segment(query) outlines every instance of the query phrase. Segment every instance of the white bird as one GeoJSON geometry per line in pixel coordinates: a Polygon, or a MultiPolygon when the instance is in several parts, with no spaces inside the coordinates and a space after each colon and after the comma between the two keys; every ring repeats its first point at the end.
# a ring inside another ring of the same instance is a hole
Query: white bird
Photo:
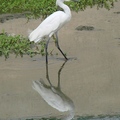
{"type": "MultiPolygon", "coordinates": [[[[33,86],[32,86],[35,91],[39,93],[44,100],[51,106],[61,112],[69,111],[69,115],[64,117],[63,120],[71,120],[74,116],[75,113],[74,112],[75,107],[73,101],[66,95],[61,91],[60,82],[60,74],[62,69],[65,64],[65,62],[61,67],[59,71],[58,72],[58,85],[57,87],[53,86],[49,78],[49,75],[46,76],[48,76],[47,79],[50,85],[46,85],[42,79],[35,81],[33,81],[33,86]]],[[[48,70],[45,72],[48,74],[48,70]]],[[[48,67],[46,68],[48,69],[48,67]]]]}
{"type": "Polygon", "coordinates": [[[44,83],[42,79],[41,80],[33,81],[33,89],[38,92],[45,101],[51,106],[61,112],[69,111],[69,115],[64,118],[64,120],[71,120],[74,116],[74,105],[72,100],[67,96],[57,87],[49,86],[44,83]]]}
{"type": "Polygon", "coordinates": [[[44,37],[48,37],[48,38],[45,49],[46,51],[46,62],[48,65],[47,50],[49,41],[52,35],[55,34],[56,36],[56,43],[57,47],[62,54],[66,60],[68,60],[66,56],[62,51],[59,46],[57,33],[61,28],[62,27],[69,21],[70,21],[71,17],[71,13],[70,9],[66,4],[65,6],[64,1],[71,1],[69,0],[56,0],[56,5],[62,8],[64,10],[62,11],[57,11],[52,14],[45,19],[37,28],[30,33],[29,38],[30,41],[34,41],[36,44],[36,42],[40,42],[44,37]]]}

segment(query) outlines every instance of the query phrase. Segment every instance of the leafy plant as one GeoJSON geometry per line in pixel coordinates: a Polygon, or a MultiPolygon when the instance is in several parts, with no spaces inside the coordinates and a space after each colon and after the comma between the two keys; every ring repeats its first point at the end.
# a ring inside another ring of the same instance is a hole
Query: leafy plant
{"type": "Polygon", "coordinates": [[[45,54],[44,50],[45,46],[44,48],[45,43],[44,41],[39,44],[40,49],[36,49],[38,48],[36,44],[36,47],[32,47],[33,45],[33,43],[28,40],[29,39],[23,37],[19,35],[14,36],[8,35],[4,32],[5,33],[0,34],[0,56],[3,56],[4,54],[5,58],[5,59],[9,58],[9,54],[14,53],[16,56],[16,58],[19,54],[22,58],[25,54],[32,56],[31,57],[37,54],[45,55],[43,54],[45,54]]]}
{"type": "MultiPolygon", "coordinates": [[[[7,13],[21,13],[25,12],[27,17],[28,15],[29,17],[34,16],[35,18],[40,17],[40,16],[44,18],[52,13],[57,10],[57,7],[55,5],[56,0],[8,0],[10,1],[6,0],[0,0],[0,14],[7,13]]],[[[118,0],[78,0],[78,2],[66,2],[66,4],[68,4],[71,9],[71,10],[76,11],[85,10],[88,6],[92,7],[96,5],[98,9],[99,8],[104,7],[109,10],[113,5],[114,2],[118,0]]]]}
{"type": "MultiPolygon", "coordinates": [[[[55,5],[56,0],[4,0],[0,0],[0,14],[11,13],[25,13],[28,18],[34,17],[35,18],[41,17],[45,18],[46,17],[58,9],[57,8],[55,5]]],[[[25,54],[27,54],[31,56],[31,57],[37,54],[39,54],[44,55],[45,53],[44,49],[45,43],[44,41],[39,44],[40,47],[36,47],[36,49],[34,49],[30,46],[34,45],[28,39],[23,37],[19,35],[15,36],[7,35],[4,31],[1,35],[0,33],[0,56],[4,55],[6,60],[8,58],[10,53],[14,53],[16,56],[20,55],[21,57],[25,54]]],[[[93,7],[93,6],[97,6],[97,8],[101,8],[104,7],[109,10],[113,5],[114,2],[118,0],[78,0],[78,2],[66,2],[66,3],[71,9],[72,10],[77,12],[81,10],[85,10],[88,6],[93,7]]],[[[52,55],[52,50],[50,54],[52,55]]]]}

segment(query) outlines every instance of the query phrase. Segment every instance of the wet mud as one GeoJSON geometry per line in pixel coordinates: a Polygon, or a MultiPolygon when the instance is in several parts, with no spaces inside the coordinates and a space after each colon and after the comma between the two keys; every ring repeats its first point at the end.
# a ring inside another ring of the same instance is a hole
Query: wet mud
{"type": "MultiPolygon", "coordinates": [[[[60,76],[60,80],[61,92],[51,87],[51,92],[56,94],[60,93],[61,96],[67,96],[67,102],[65,102],[68,106],[68,101],[72,101],[75,107],[74,112],[75,117],[72,119],[81,120],[119,120],[120,108],[120,55],[120,31],[119,27],[120,23],[120,18],[119,14],[113,14],[120,10],[120,4],[116,3],[114,8],[109,11],[103,9],[97,10],[96,8],[88,9],[83,12],[76,13],[72,12],[72,20],[65,26],[60,30],[59,35],[59,42],[60,46],[69,59],[62,69],[60,76]],[[91,32],[90,30],[86,31],[87,30],[78,31],[74,29],[80,26],[91,26],[95,28],[91,32]],[[103,117],[98,116],[102,115],[103,117]],[[95,30],[98,28],[99,30],[95,30]]],[[[45,84],[42,83],[41,85],[48,88],[49,82],[46,77],[46,70],[45,57],[38,55],[32,58],[28,56],[18,57],[16,59],[14,55],[10,55],[9,59],[5,61],[4,57],[0,57],[0,120],[9,119],[29,119],[34,120],[40,119],[40,115],[44,120],[46,115],[55,116],[66,116],[70,115],[68,111],[62,112],[54,108],[45,101],[45,99],[32,88],[33,81],[39,81],[41,77],[45,84]]],[[[2,30],[10,34],[19,34],[27,37],[29,35],[27,33],[28,29],[34,29],[41,23],[41,19],[34,20],[32,19],[27,23],[27,19],[23,18],[17,19],[12,19],[0,24],[0,33],[2,33],[2,30]]],[[[58,81],[58,73],[61,67],[64,62],[64,58],[59,52],[54,44],[52,38],[49,45],[48,52],[54,49],[53,56],[49,56],[48,61],[49,78],[52,85],[57,87],[58,81]],[[58,55],[55,54],[58,53],[58,55]]],[[[59,95],[56,97],[60,97],[59,95]]],[[[58,117],[60,119],[62,118],[58,117]]]]}
{"type": "Polygon", "coordinates": [[[21,18],[26,18],[26,13],[18,13],[14,14],[4,14],[0,15],[0,22],[3,23],[9,20],[11,20],[21,18]]]}

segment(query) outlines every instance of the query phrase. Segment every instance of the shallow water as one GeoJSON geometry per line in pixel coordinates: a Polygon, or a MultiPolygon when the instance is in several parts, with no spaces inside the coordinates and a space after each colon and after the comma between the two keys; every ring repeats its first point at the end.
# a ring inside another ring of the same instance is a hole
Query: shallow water
{"type": "MultiPolygon", "coordinates": [[[[60,79],[61,90],[67,97],[73,101],[75,108],[74,110],[75,114],[75,119],[82,120],[118,120],[117,116],[109,117],[103,115],[120,115],[120,111],[120,72],[120,35],[120,31],[119,27],[120,21],[120,15],[113,12],[119,12],[120,4],[117,4],[115,8],[110,11],[107,11],[103,9],[98,11],[95,9],[87,9],[86,11],[78,13],[74,13],[71,22],[62,29],[59,34],[59,39],[60,45],[63,51],[67,53],[69,60],[64,66],[61,72],[60,79]],[[81,25],[86,26],[92,26],[95,28],[94,31],[79,31],[75,30],[76,27],[81,25]],[[96,117],[97,118],[89,117],[79,117],[82,116],[91,116],[91,115],[95,116],[100,115],[104,116],[102,118],[96,117]]],[[[38,116],[46,117],[47,115],[52,116],[64,116],[69,114],[69,112],[60,112],[52,107],[47,103],[43,99],[32,87],[33,83],[32,82],[40,79],[41,78],[44,80],[45,84],[50,85],[46,78],[46,74],[45,57],[37,56],[31,58],[27,56],[15,58],[15,55],[10,55],[10,57],[6,62],[3,57],[0,57],[0,118],[7,119],[34,119],[38,116]]],[[[21,19],[10,20],[5,23],[0,23],[0,32],[4,29],[9,33],[21,34],[27,36],[26,34],[29,27],[33,30],[40,22],[40,20],[32,20],[28,23],[26,23],[26,19],[21,18],[21,19]]],[[[54,49],[53,54],[58,53],[58,56],[49,56],[49,77],[51,82],[53,86],[57,86],[58,82],[58,73],[61,67],[64,62],[63,56],[59,52],[54,46],[53,42],[50,41],[49,50],[54,49]]]]}
{"type": "MultiPolygon", "coordinates": [[[[6,61],[4,61],[4,58],[0,58],[1,63],[0,66],[0,74],[1,78],[0,83],[0,110],[0,114],[1,118],[18,118],[23,117],[27,118],[27,116],[44,116],[49,114],[52,116],[56,115],[57,117],[61,114],[68,115],[69,112],[62,113],[48,105],[38,93],[32,89],[32,80],[39,80],[41,77],[48,86],[49,84],[46,78],[46,74],[45,59],[44,57],[37,56],[33,58],[29,58],[27,55],[22,58],[15,58],[12,56],[6,61]]],[[[61,91],[73,101],[75,108],[75,115],[88,115],[111,114],[119,114],[118,112],[120,107],[119,100],[119,79],[115,76],[113,76],[117,78],[113,80],[109,79],[111,75],[109,67],[102,69],[103,65],[97,64],[88,66],[81,64],[81,60],[77,59],[70,59],[64,66],[61,72],[60,77],[61,81],[60,82],[61,87],[61,91]]],[[[56,59],[56,55],[55,57],[49,57],[49,75],[51,82],[53,86],[57,86],[58,82],[58,72],[65,60],[61,59],[56,59]]]]}
{"type": "MultiPolygon", "coordinates": [[[[120,117],[118,116],[76,116],[71,120],[120,120],[120,117]]],[[[14,120],[61,120],[61,116],[55,117],[49,117],[51,116],[47,117],[43,117],[40,116],[36,117],[27,117],[15,119],[11,119],[14,120]]]]}

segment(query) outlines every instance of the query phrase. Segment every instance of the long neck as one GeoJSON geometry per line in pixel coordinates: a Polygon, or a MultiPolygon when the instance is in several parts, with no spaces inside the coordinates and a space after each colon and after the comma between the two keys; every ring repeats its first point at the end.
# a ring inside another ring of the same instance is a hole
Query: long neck
{"type": "Polygon", "coordinates": [[[58,1],[58,4],[64,11],[69,17],[71,17],[71,13],[70,8],[66,5],[60,0],[56,0],[58,1]]]}
{"type": "Polygon", "coordinates": [[[62,120],[72,120],[70,119],[74,118],[74,117],[75,114],[73,110],[70,110],[69,113],[70,114],[62,118],[62,120]]]}

